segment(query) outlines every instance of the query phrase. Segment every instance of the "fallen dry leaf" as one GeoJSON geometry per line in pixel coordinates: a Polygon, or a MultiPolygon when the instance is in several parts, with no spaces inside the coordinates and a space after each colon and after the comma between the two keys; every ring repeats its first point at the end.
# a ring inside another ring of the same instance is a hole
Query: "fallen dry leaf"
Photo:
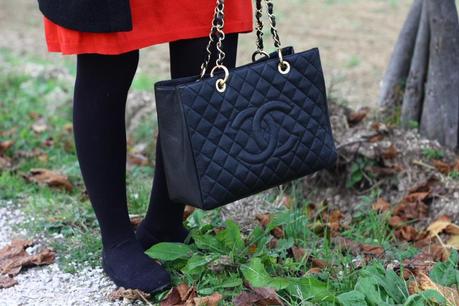
{"type": "Polygon", "coordinates": [[[451,288],[442,286],[433,282],[427,275],[423,273],[419,273],[416,277],[415,282],[417,283],[409,285],[410,293],[411,294],[419,293],[417,292],[428,290],[434,290],[438,292],[447,300],[449,304],[454,305],[459,305],[459,291],[455,288],[451,288]]]}
{"type": "MultiPolygon", "coordinates": [[[[12,277],[20,273],[22,269],[34,266],[47,265],[53,263],[55,259],[55,252],[48,248],[44,248],[38,253],[33,255],[29,254],[26,250],[28,247],[33,246],[33,242],[28,240],[15,240],[0,250],[0,277],[7,276],[12,277]]],[[[11,285],[14,280],[7,280],[2,278],[2,282],[11,285]]]]}
{"type": "Polygon", "coordinates": [[[186,205],[184,211],[183,217],[183,221],[187,220],[190,215],[194,212],[196,208],[192,206],[188,205],[186,205]]]}
{"type": "Polygon", "coordinates": [[[384,177],[391,176],[395,175],[399,173],[403,170],[403,167],[397,164],[394,165],[381,167],[379,166],[373,166],[368,168],[371,173],[378,176],[379,177],[384,177]]]}
{"type": "Polygon", "coordinates": [[[260,214],[256,215],[256,218],[259,222],[262,227],[266,227],[269,223],[271,218],[269,213],[263,213],[265,214],[260,214]]]}
{"type": "Polygon", "coordinates": [[[389,131],[389,129],[387,125],[381,122],[373,122],[371,125],[371,129],[378,132],[384,133],[388,133],[389,131]]]}
{"type": "Polygon", "coordinates": [[[179,305],[182,301],[181,297],[180,296],[176,287],[173,287],[169,292],[166,297],[165,299],[160,302],[160,306],[164,306],[179,305]]]}
{"type": "Polygon", "coordinates": [[[184,283],[172,288],[167,295],[164,300],[160,301],[160,306],[188,305],[194,306],[194,302],[193,299],[197,297],[196,289],[193,287],[191,287],[184,283]]]}
{"type": "Polygon", "coordinates": [[[41,184],[45,184],[51,187],[61,188],[66,190],[71,193],[73,187],[69,180],[68,180],[67,176],[57,173],[57,172],[45,169],[31,169],[29,174],[25,176],[27,180],[36,183],[41,184]]]}
{"type": "Polygon", "coordinates": [[[446,233],[450,235],[459,235],[459,226],[455,224],[452,224],[448,225],[444,231],[446,233]]]}
{"type": "Polygon", "coordinates": [[[40,119],[32,125],[32,130],[36,133],[41,133],[45,132],[48,128],[48,127],[45,121],[42,118],[40,119]]]}
{"type": "Polygon", "coordinates": [[[442,216],[438,218],[431,224],[430,224],[427,230],[429,233],[430,237],[433,237],[439,234],[445,230],[448,226],[452,224],[451,219],[447,216],[442,216]]]}
{"type": "Polygon", "coordinates": [[[448,245],[458,250],[459,250],[459,235],[455,235],[451,237],[447,242],[448,245]]]}
{"type": "Polygon", "coordinates": [[[397,238],[398,239],[402,241],[413,241],[417,240],[418,236],[418,232],[417,231],[413,226],[409,225],[408,226],[404,226],[396,230],[395,233],[394,233],[397,238]]]}
{"type": "MultiPolygon", "coordinates": [[[[264,228],[270,223],[271,219],[271,215],[268,213],[263,213],[265,214],[260,214],[256,215],[256,219],[259,221],[260,225],[264,228]]],[[[271,230],[271,234],[275,237],[279,239],[284,237],[284,232],[282,228],[280,227],[276,227],[271,230]]]]}
{"type": "Polygon", "coordinates": [[[187,299],[196,297],[196,290],[194,287],[190,287],[186,284],[182,283],[177,286],[177,288],[179,295],[183,301],[186,301],[187,299]]]}
{"type": "Polygon", "coordinates": [[[278,244],[278,239],[274,237],[268,242],[268,247],[269,249],[273,249],[277,248],[278,244]]]}
{"type": "Polygon", "coordinates": [[[320,259],[312,257],[311,258],[312,267],[322,269],[326,268],[326,267],[330,266],[330,265],[327,261],[320,259]]]}
{"type": "Polygon", "coordinates": [[[309,269],[306,273],[307,274],[318,274],[322,272],[322,269],[318,267],[313,267],[309,269]]]}
{"type": "Polygon", "coordinates": [[[261,306],[278,305],[284,305],[274,289],[270,288],[251,288],[251,291],[244,291],[232,300],[235,306],[250,306],[257,305],[261,306]]]}
{"type": "Polygon", "coordinates": [[[280,239],[284,237],[284,233],[283,229],[279,227],[276,227],[272,229],[271,232],[272,235],[277,238],[280,239]]]}
{"type": "Polygon", "coordinates": [[[143,166],[147,166],[149,163],[149,161],[147,157],[141,154],[137,153],[131,153],[127,155],[127,160],[130,165],[143,166]]]}
{"type": "Polygon", "coordinates": [[[196,297],[192,300],[195,304],[195,306],[218,306],[219,302],[221,301],[223,297],[221,294],[216,292],[209,296],[201,297],[196,297]]]}
{"type": "Polygon", "coordinates": [[[365,244],[361,244],[360,247],[363,253],[374,256],[379,257],[383,254],[384,254],[384,248],[380,246],[377,246],[365,244]]]}
{"type": "Polygon", "coordinates": [[[340,210],[332,210],[329,216],[329,221],[328,221],[330,229],[332,232],[333,233],[338,233],[340,228],[340,223],[344,216],[340,210]]]}
{"type": "Polygon", "coordinates": [[[384,254],[384,248],[380,246],[375,245],[363,244],[359,243],[344,237],[338,236],[332,238],[333,243],[338,247],[347,251],[354,255],[358,255],[362,254],[369,255],[373,257],[379,257],[384,254]]]}
{"type": "Polygon", "coordinates": [[[377,135],[374,135],[368,138],[368,142],[373,143],[379,142],[383,140],[384,139],[384,135],[380,134],[375,134],[377,135]]]}
{"type": "Polygon", "coordinates": [[[9,276],[4,276],[0,275],[0,289],[4,288],[8,288],[13,286],[17,284],[17,281],[13,278],[9,276]]]}
{"type": "Polygon", "coordinates": [[[399,153],[399,152],[396,147],[392,144],[389,147],[383,150],[382,155],[384,159],[392,159],[396,158],[399,153]]]}
{"type": "Polygon", "coordinates": [[[256,244],[252,244],[250,245],[248,250],[249,254],[254,254],[257,250],[257,246],[256,244]]]}
{"type": "Polygon", "coordinates": [[[400,216],[392,216],[389,220],[389,225],[394,228],[398,228],[403,226],[404,224],[404,222],[400,216]]]}
{"type": "Polygon", "coordinates": [[[138,300],[143,302],[144,301],[148,300],[150,298],[150,294],[144,292],[137,289],[126,289],[122,287],[121,287],[109,294],[108,298],[112,301],[121,300],[127,300],[131,302],[136,301],[138,300]]]}
{"type": "Polygon", "coordinates": [[[305,249],[299,247],[293,246],[291,249],[292,254],[295,260],[295,261],[300,262],[304,259],[307,254],[305,249]]]}
{"type": "Polygon", "coordinates": [[[441,173],[443,174],[447,174],[453,170],[453,166],[450,165],[440,160],[433,160],[432,163],[435,168],[441,173]]]}
{"type": "Polygon", "coordinates": [[[0,155],[2,155],[15,143],[12,141],[4,141],[0,142],[0,155]]]}
{"type": "Polygon", "coordinates": [[[380,198],[372,205],[372,209],[378,212],[384,212],[390,209],[390,205],[384,198],[380,198]]]}
{"type": "Polygon", "coordinates": [[[409,191],[410,194],[413,193],[427,192],[430,195],[439,181],[435,176],[431,176],[426,180],[418,184],[410,190],[409,191]]]}
{"type": "Polygon", "coordinates": [[[393,212],[393,216],[398,216],[404,221],[419,220],[427,217],[428,215],[428,207],[425,203],[418,201],[416,202],[403,202],[396,206],[393,212]]]}
{"type": "Polygon", "coordinates": [[[143,220],[143,217],[140,215],[131,215],[129,216],[130,218],[130,222],[134,229],[138,229],[137,228],[143,220]]]}
{"type": "Polygon", "coordinates": [[[430,192],[416,192],[408,194],[405,198],[405,201],[411,203],[413,203],[423,201],[430,195],[430,192]]]}
{"type": "Polygon", "coordinates": [[[347,115],[347,120],[350,126],[353,126],[359,123],[366,118],[368,114],[370,109],[367,107],[363,107],[357,111],[351,112],[347,115]]]}
{"type": "Polygon", "coordinates": [[[420,273],[424,273],[428,274],[436,262],[447,261],[451,253],[450,251],[438,243],[433,243],[429,245],[424,247],[417,255],[410,259],[405,259],[402,263],[406,270],[415,275],[420,273]]]}

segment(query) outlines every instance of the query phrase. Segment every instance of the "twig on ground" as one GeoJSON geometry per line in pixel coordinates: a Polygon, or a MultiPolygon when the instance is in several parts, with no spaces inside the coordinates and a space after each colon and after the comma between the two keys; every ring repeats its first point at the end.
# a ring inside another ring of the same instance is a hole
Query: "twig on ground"
{"type": "Polygon", "coordinates": [[[418,160],[415,160],[411,162],[415,165],[417,165],[428,169],[435,170],[436,170],[436,168],[423,162],[418,160]]]}

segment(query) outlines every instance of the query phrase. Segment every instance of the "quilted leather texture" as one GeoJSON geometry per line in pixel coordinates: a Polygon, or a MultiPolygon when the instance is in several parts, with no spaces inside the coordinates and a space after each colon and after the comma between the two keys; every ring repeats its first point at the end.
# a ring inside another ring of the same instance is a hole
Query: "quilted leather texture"
{"type": "Polygon", "coordinates": [[[278,58],[257,62],[231,70],[226,91],[220,94],[215,88],[216,77],[181,86],[179,92],[200,186],[203,208],[209,209],[220,206],[241,198],[334,165],[336,158],[336,152],[328,113],[325,86],[318,48],[301,53],[289,54],[284,57],[291,65],[291,71],[285,75],[278,72],[278,58]]]}

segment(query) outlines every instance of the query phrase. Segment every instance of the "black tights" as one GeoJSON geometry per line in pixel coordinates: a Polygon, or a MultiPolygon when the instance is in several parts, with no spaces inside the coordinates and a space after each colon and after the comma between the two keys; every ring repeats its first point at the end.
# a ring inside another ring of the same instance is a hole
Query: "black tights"
{"type": "MultiPolygon", "coordinates": [[[[74,130],[77,153],[84,181],[100,226],[104,248],[110,248],[127,239],[133,239],[133,232],[129,221],[126,194],[126,153],[125,110],[126,98],[138,65],[139,50],[118,55],[81,54],[77,59],[77,72],[74,96],[74,130]]],[[[143,226],[161,241],[174,240],[169,234],[181,230],[184,204],[171,203],[168,195],[161,154],[157,143],[155,174],[150,201],[150,205],[143,226]]],[[[171,77],[176,78],[198,74],[204,57],[207,38],[183,40],[170,43],[170,57],[171,77]]],[[[237,34],[231,34],[226,37],[224,44],[226,55],[225,64],[229,67],[234,67],[236,59],[237,34]]],[[[143,242],[143,247],[147,249],[154,241],[143,242]]]]}

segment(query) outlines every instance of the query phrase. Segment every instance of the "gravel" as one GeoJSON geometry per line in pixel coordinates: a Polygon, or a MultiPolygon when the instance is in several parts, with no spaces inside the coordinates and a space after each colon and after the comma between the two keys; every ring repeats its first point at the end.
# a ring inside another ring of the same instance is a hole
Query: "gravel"
{"type": "MultiPolygon", "coordinates": [[[[122,305],[124,302],[110,302],[107,297],[116,287],[104,274],[101,268],[87,268],[75,274],[66,273],[60,270],[59,266],[56,263],[48,266],[38,267],[28,269],[15,277],[18,282],[18,285],[5,289],[0,289],[0,305],[17,306],[22,306],[77,305],[122,305]]],[[[10,202],[0,203],[0,248],[8,244],[12,239],[21,238],[25,238],[24,233],[17,233],[13,230],[14,226],[24,218],[23,214],[10,202]]]]}

